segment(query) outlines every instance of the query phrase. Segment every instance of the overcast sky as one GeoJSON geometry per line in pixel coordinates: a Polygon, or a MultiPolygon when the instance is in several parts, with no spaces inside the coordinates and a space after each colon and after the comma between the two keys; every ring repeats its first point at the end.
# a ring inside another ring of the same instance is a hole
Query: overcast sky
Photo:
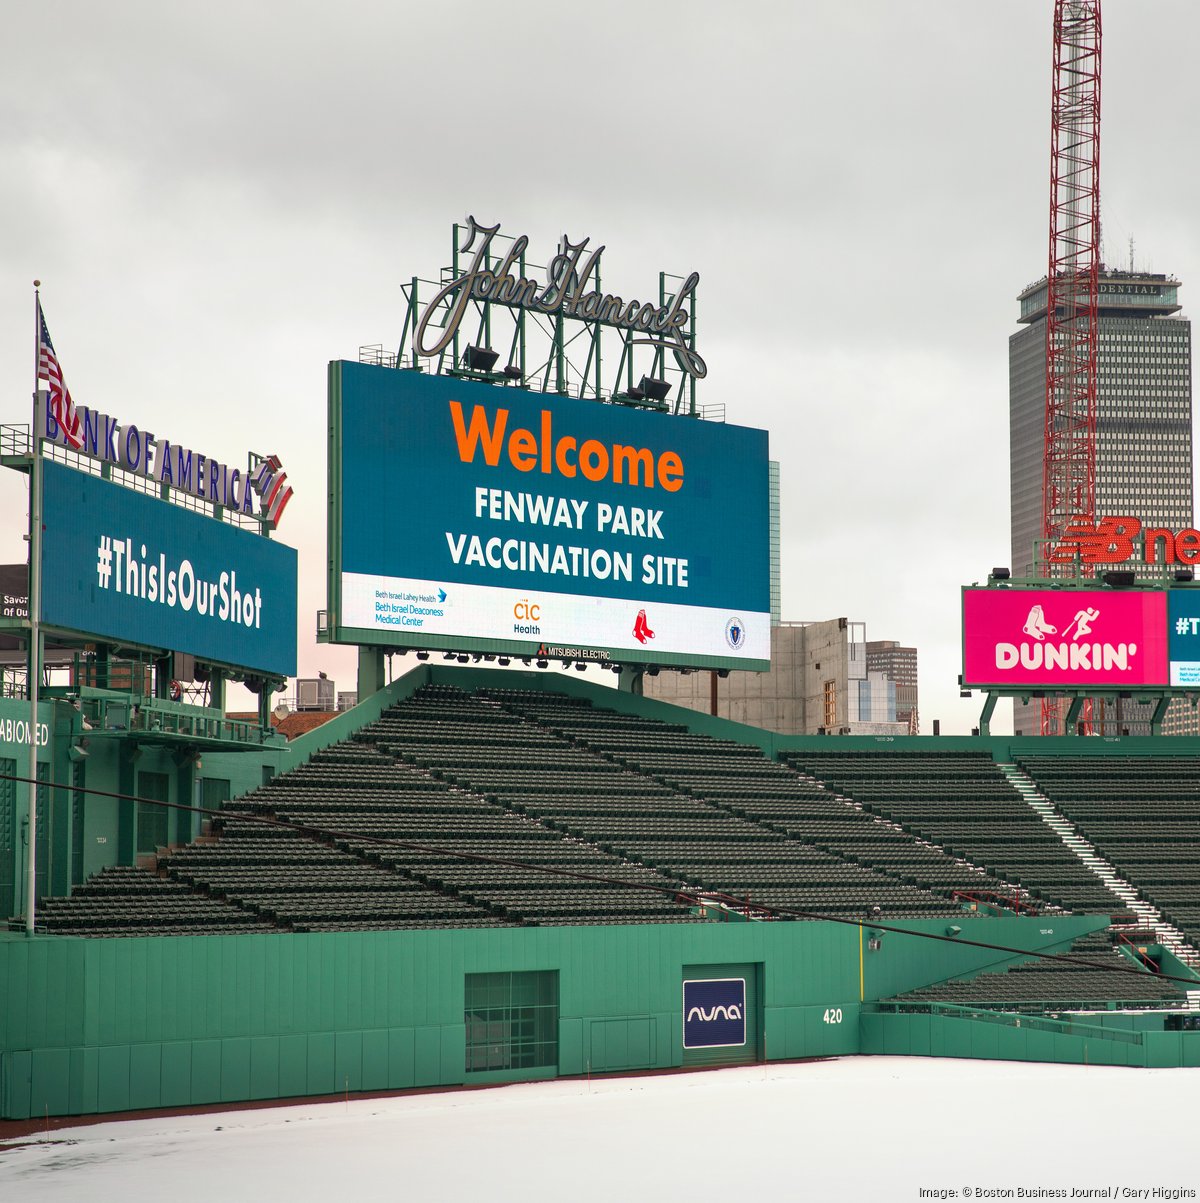
{"type": "MultiPolygon", "coordinates": [[[[342,689],[354,689],[354,653],[315,645],[315,612],[325,604],[326,361],[357,356],[359,344],[400,342],[403,280],[447,263],[450,224],[470,214],[531,238],[531,253],[548,255],[562,232],[605,243],[604,285],[627,296],[647,291],[658,270],[700,273],[698,348],[710,366],[699,400],[725,404],[729,421],[766,428],[781,466],[784,618],[864,620],[870,638],[893,638],[919,648],[922,731],[966,732],[977,721],[982,699],[959,700],[959,588],[1009,560],[1007,350],[1021,288],[1046,272],[1052,0],[793,1],[786,3],[340,3],[44,3],[4,6],[0,77],[0,422],[27,422],[33,369],[32,280],[40,277],[46,315],[74,399],[236,464],[249,449],[280,454],[296,491],[279,535],[300,549],[300,675],[327,671],[342,689]]],[[[1122,0],[1105,8],[1101,181],[1106,261],[1155,270],[1198,288],[1196,85],[1200,8],[1193,0],[1122,0]]],[[[24,478],[1,473],[0,561],[24,560],[24,478]]]]}

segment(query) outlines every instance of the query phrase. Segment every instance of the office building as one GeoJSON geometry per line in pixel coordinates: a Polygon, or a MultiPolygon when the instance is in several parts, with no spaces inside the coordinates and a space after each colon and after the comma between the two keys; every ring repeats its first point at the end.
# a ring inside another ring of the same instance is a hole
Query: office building
{"type": "MultiPolygon", "coordinates": [[[[1096,516],[1134,516],[1148,526],[1182,529],[1193,526],[1191,351],[1191,322],[1180,315],[1179,281],[1164,274],[1105,270],[1099,284],[1096,477],[1096,516]]],[[[1043,449],[1046,394],[1046,281],[1045,277],[1019,294],[1019,329],[1009,340],[1010,424],[1011,565],[1014,576],[1036,575],[1042,532],[1043,449]]],[[[1126,702],[1119,717],[1114,705],[1096,714],[1097,726],[1113,734],[1147,732],[1149,708],[1126,702]]],[[[1015,729],[1029,735],[1040,730],[1040,703],[1014,704],[1015,729]]]]}

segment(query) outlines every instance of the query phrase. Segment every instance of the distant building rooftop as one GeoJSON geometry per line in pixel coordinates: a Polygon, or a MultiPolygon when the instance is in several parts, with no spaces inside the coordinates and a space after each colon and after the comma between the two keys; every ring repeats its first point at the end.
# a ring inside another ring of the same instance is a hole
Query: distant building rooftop
{"type": "MultiPolygon", "coordinates": [[[[281,719],[271,715],[271,727],[290,741],[295,738],[319,727],[337,716],[338,711],[315,711],[293,712],[281,719]]],[[[258,713],[228,713],[226,718],[236,721],[258,721],[258,713]]]]}
{"type": "MultiPolygon", "coordinates": [[[[1099,279],[1099,309],[1103,316],[1166,316],[1181,310],[1177,297],[1180,281],[1163,273],[1133,272],[1102,269],[1099,279]]],[[[1027,286],[1019,295],[1020,313],[1018,321],[1024,325],[1046,317],[1047,276],[1027,286]]]]}

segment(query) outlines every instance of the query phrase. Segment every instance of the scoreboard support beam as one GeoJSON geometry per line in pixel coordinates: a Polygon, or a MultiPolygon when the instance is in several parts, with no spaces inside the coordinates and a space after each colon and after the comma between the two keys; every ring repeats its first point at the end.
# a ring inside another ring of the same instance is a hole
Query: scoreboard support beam
{"type": "Polygon", "coordinates": [[[989,693],[986,696],[984,706],[980,718],[979,730],[981,735],[985,737],[990,737],[990,722],[996,706],[999,694],[989,693]]]}
{"type": "Polygon", "coordinates": [[[385,688],[385,652],[380,648],[360,645],[358,651],[357,689],[359,702],[385,688]]]}

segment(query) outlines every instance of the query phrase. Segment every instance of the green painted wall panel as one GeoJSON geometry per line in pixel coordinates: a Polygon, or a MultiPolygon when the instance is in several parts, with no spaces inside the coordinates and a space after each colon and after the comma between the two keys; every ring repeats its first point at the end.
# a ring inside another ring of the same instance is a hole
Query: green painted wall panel
{"type": "Polygon", "coordinates": [[[345,1091],[359,1091],[363,1089],[363,1037],[361,1031],[338,1031],[335,1036],[335,1079],[338,1089],[345,1091]]]}
{"type": "Polygon", "coordinates": [[[416,1085],[415,1050],[414,1033],[410,1028],[391,1029],[388,1034],[388,1088],[393,1089],[403,1089],[416,1085]]]}
{"type": "Polygon", "coordinates": [[[192,1098],[192,1042],[179,1041],[166,1043],[161,1046],[161,1105],[167,1107],[179,1107],[188,1105],[192,1098]]]}
{"type": "Polygon", "coordinates": [[[130,1045],[116,1045],[99,1048],[98,1073],[99,1077],[98,1106],[99,1111],[121,1111],[130,1109],[130,1045]]]}
{"type": "Polygon", "coordinates": [[[335,1038],[332,1032],[322,1032],[309,1035],[308,1040],[307,1062],[308,1068],[306,1094],[328,1094],[335,1093],[337,1089],[335,1067],[335,1038]]]}
{"type": "Polygon", "coordinates": [[[389,1089],[389,1032],[385,1029],[377,1029],[362,1033],[362,1072],[360,1089],[368,1092],[389,1089]]]}
{"type": "Polygon", "coordinates": [[[162,1044],[134,1044],[130,1051],[130,1108],[140,1110],[161,1106],[162,1080],[162,1044]]]}
{"type": "Polygon", "coordinates": [[[661,1064],[658,1052],[658,1025],[656,1017],[643,1017],[596,1020],[587,1021],[590,1044],[587,1059],[587,1073],[601,1073],[661,1064]]]}
{"type": "Polygon", "coordinates": [[[441,1079],[441,1035],[438,1029],[430,1027],[422,1027],[414,1030],[415,1070],[415,1085],[426,1086],[439,1083],[441,1079]]]}
{"type": "Polygon", "coordinates": [[[280,1097],[280,1059],[279,1038],[270,1036],[249,1037],[250,1051],[250,1074],[249,1097],[255,1099],[267,1099],[280,1097]]]}
{"type": "Polygon", "coordinates": [[[35,1051],[30,1058],[30,1115],[35,1116],[63,1114],[70,1103],[70,1053],[66,1048],[35,1051]]]}
{"type": "Polygon", "coordinates": [[[1076,1031],[1047,1031],[1029,1026],[1028,1019],[1022,1027],[968,1018],[923,1014],[863,1014],[860,1025],[863,1053],[885,1055],[923,1055],[927,1043],[922,1033],[928,1033],[927,1051],[932,1055],[976,1059],[1022,1060],[1080,1064],[1139,1065],[1150,1067],[1171,1067],[1192,1063],[1200,1052],[1200,1033],[1140,1033],[1140,1044],[1106,1035],[1101,1029],[1084,1032],[1079,1024],[1076,1031]]]}
{"type": "Polygon", "coordinates": [[[193,1102],[197,1104],[218,1102],[222,1100],[221,1087],[221,1042],[217,1040],[196,1040],[192,1045],[193,1102]]]}
{"type": "Polygon", "coordinates": [[[308,1069],[308,1043],[306,1035],[282,1035],[278,1042],[278,1083],[279,1097],[295,1097],[304,1095],[307,1091],[308,1069]]]}
{"type": "Polygon", "coordinates": [[[460,1022],[440,1028],[440,1075],[443,1082],[449,1084],[460,1084],[465,1081],[465,1025],[461,1020],[460,1011],[460,1022]]]}
{"type": "Polygon", "coordinates": [[[251,1098],[251,1037],[239,1037],[221,1041],[221,1097],[223,1102],[232,1102],[251,1098]]]}
{"type": "Polygon", "coordinates": [[[19,1119],[30,1118],[31,1112],[32,1052],[19,1052],[6,1054],[3,1060],[4,1084],[4,1100],[6,1108],[6,1118],[19,1119]]]}

